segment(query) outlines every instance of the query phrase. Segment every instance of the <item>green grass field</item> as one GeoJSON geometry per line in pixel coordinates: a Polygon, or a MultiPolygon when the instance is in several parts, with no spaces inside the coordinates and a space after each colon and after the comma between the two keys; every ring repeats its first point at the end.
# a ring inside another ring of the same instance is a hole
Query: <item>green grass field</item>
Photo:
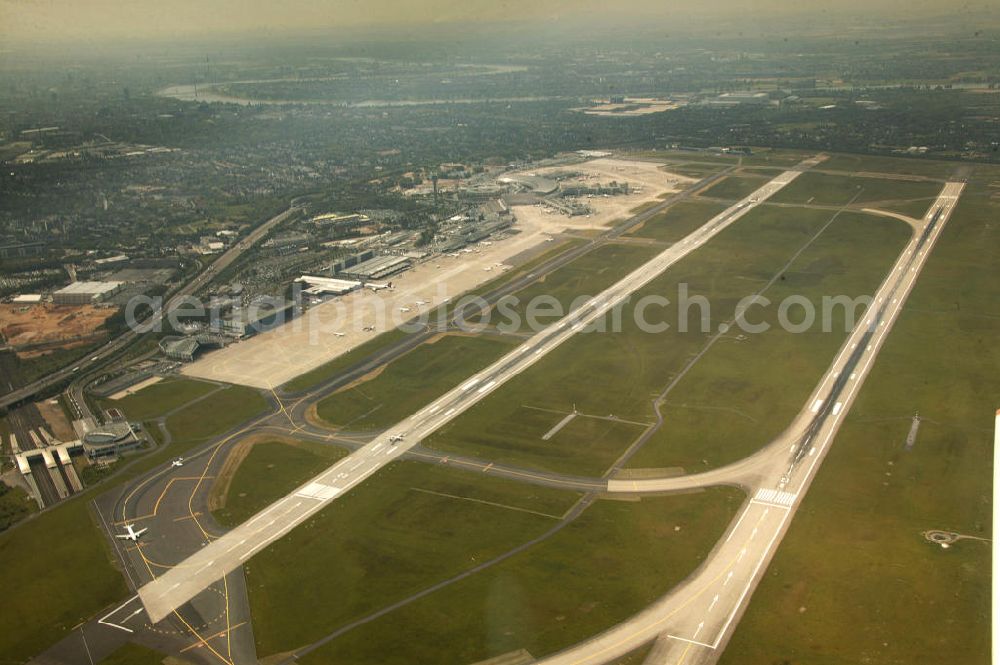
{"type": "Polygon", "coordinates": [[[767,183],[771,179],[766,176],[743,176],[728,176],[701,194],[707,197],[727,199],[735,201],[743,199],[767,183]]]}
{"type": "Polygon", "coordinates": [[[57,641],[72,628],[109,604],[126,597],[128,589],[121,574],[110,563],[112,555],[89,515],[87,499],[81,497],[61,504],[42,515],[0,535],[0,584],[4,590],[5,629],[0,632],[0,652],[7,661],[20,662],[28,659],[57,641]]]}
{"type": "Polygon", "coordinates": [[[668,242],[676,242],[680,240],[726,208],[723,204],[695,199],[690,199],[676,203],[665,211],[654,216],[632,231],[631,235],[668,242]]]}
{"type": "Polygon", "coordinates": [[[726,166],[722,164],[713,165],[701,164],[696,164],[672,163],[663,167],[666,171],[693,178],[702,179],[724,170],[726,166]]]}
{"type": "Polygon", "coordinates": [[[578,642],[633,615],[685,578],[703,560],[735,514],[744,494],[732,488],[718,488],[701,493],[650,498],[637,502],[603,500],[592,505],[578,519],[547,540],[495,566],[346,633],[301,660],[308,665],[325,663],[402,665],[411,663],[466,664],[524,648],[537,658],[578,642]]]}
{"type": "Polygon", "coordinates": [[[447,335],[434,342],[425,344],[397,359],[372,378],[352,385],[321,400],[317,405],[317,415],[328,423],[353,430],[365,430],[386,427],[396,423],[418,410],[512,349],[520,339],[494,336],[474,337],[462,335],[447,335]]]}
{"type": "Polygon", "coordinates": [[[856,204],[867,204],[884,201],[906,201],[914,199],[926,199],[928,206],[933,198],[940,192],[942,185],[936,182],[900,180],[868,177],[858,177],[806,172],[770,199],[777,203],[810,203],[820,205],[845,205],[852,201],[856,204]]]}
{"type": "Polygon", "coordinates": [[[235,527],[286,494],[293,488],[319,473],[348,453],[343,449],[311,441],[261,441],[254,444],[233,475],[223,507],[212,512],[214,518],[225,527],[235,527]]]}
{"type": "Polygon", "coordinates": [[[770,665],[777,662],[821,665],[858,662],[986,664],[990,662],[990,543],[962,539],[946,551],[925,541],[921,533],[932,528],[991,539],[991,511],[993,414],[1000,402],[999,320],[992,311],[1000,296],[995,266],[1000,262],[1000,232],[996,225],[1000,204],[986,195],[993,190],[973,182],[956,209],[805,500],[721,662],[727,665],[770,665]],[[923,419],[915,444],[909,450],[905,444],[912,417],[918,411],[923,419]]]}
{"type": "MultiPolygon", "coordinates": [[[[783,430],[798,413],[849,332],[843,307],[831,310],[829,333],[819,323],[807,332],[791,333],[781,328],[775,307],[755,309],[748,321],[769,323],[770,331],[736,337],[738,330],[718,342],[676,386],[663,408],[665,423],[628,464],[633,468],[684,467],[691,472],[742,459],[767,443],[783,430]]],[[[874,293],[911,234],[908,226],[895,220],[845,212],[817,239],[764,295],[776,303],[794,295],[809,298],[822,318],[822,297],[829,295],[846,295],[852,298],[874,293]]]]}
{"type": "Polygon", "coordinates": [[[216,384],[184,378],[171,378],[149,386],[133,394],[118,400],[101,400],[103,408],[120,408],[130,420],[147,420],[161,416],[219,388],[216,384]]]}
{"type": "Polygon", "coordinates": [[[907,175],[913,175],[936,178],[946,178],[951,176],[955,171],[961,167],[961,163],[925,159],[884,157],[861,155],[833,154],[818,167],[823,170],[876,173],[889,173],[907,175]]]}
{"type": "Polygon", "coordinates": [[[163,654],[145,647],[131,643],[128,643],[100,662],[99,665],[161,665],[165,657],[163,654]]]}
{"type": "Polygon", "coordinates": [[[396,462],[356,489],[338,499],[306,523],[251,559],[247,568],[249,594],[259,655],[264,656],[310,643],[343,624],[407,596],[510,549],[549,529],[577,498],[573,493],[521,485],[492,477],[413,462],[396,462]]]}
{"type": "Polygon", "coordinates": [[[38,503],[21,487],[9,487],[5,485],[0,485],[0,533],[29,515],[38,511],[38,503]]]}
{"type": "Polygon", "coordinates": [[[267,402],[258,390],[240,386],[229,386],[207,398],[193,403],[169,416],[166,421],[167,427],[175,439],[185,441],[196,441],[205,440],[217,436],[267,410],[267,402]]]}

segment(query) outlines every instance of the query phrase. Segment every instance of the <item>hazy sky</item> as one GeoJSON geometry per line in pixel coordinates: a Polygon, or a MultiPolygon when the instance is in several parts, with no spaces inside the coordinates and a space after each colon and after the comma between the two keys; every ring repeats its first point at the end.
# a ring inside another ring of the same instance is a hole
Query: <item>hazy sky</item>
{"type": "MultiPolygon", "coordinates": [[[[167,38],[216,32],[279,31],[362,25],[412,24],[532,20],[571,20],[612,16],[644,18],[648,14],[668,20],[694,14],[716,13],[737,14],[801,13],[820,10],[868,12],[898,8],[904,16],[915,10],[954,7],[950,0],[266,0],[0,0],[0,39],[8,42],[119,38],[167,38]]],[[[973,0],[979,7],[991,6],[990,0],[973,0]]]]}

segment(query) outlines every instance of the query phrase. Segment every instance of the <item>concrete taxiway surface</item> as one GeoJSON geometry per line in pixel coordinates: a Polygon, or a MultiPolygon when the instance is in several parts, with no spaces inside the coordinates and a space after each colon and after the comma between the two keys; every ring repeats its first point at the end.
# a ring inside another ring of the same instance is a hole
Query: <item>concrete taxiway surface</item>
{"type": "Polygon", "coordinates": [[[619,303],[719,233],[823,159],[818,157],[803,161],[797,168],[785,171],[750,195],[713,218],[679,242],[673,245],[556,323],[537,333],[492,365],[474,375],[423,409],[382,433],[372,441],[217,540],[213,541],[156,579],[139,589],[139,596],[153,622],[165,617],[328,504],[416,445],[420,440],[452,420],[581,330],[597,321],[619,303]]]}

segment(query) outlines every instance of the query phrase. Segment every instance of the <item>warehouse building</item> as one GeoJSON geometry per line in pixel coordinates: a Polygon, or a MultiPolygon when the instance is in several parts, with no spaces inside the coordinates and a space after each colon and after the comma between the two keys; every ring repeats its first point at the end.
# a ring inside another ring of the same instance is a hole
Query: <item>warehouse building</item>
{"type": "Polygon", "coordinates": [[[78,305],[95,304],[104,300],[121,290],[123,286],[123,282],[75,282],[53,293],[53,302],[58,305],[78,305]]]}

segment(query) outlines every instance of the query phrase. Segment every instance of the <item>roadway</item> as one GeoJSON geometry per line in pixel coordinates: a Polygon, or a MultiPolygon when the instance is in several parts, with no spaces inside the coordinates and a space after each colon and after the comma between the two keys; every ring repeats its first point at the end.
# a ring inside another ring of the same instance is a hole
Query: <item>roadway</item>
{"type": "Polygon", "coordinates": [[[535,334],[514,350],[408,418],[390,428],[353,453],[220,538],[211,542],[159,577],[139,589],[139,596],[151,620],[155,623],[168,615],[334,500],[416,446],[419,441],[455,418],[586,327],[595,323],[614,307],[729,226],[824,158],[818,157],[803,162],[796,168],[784,172],[717,216],[557,322],[535,334]]]}
{"type": "Polygon", "coordinates": [[[656,639],[655,645],[646,662],[650,665],[716,663],[776,550],[843,421],[954,208],[965,184],[947,182],[874,296],[873,302],[855,327],[792,425],[767,447],[747,460],[715,471],[684,478],[609,482],[610,492],[641,492],[664,491],[723,483],[741,484],[748,489],[750,497],[722,540],[695,574],[635,617],[591,639],[539,662],[548,665],[584,665],[610,662],[656,639]]]}

